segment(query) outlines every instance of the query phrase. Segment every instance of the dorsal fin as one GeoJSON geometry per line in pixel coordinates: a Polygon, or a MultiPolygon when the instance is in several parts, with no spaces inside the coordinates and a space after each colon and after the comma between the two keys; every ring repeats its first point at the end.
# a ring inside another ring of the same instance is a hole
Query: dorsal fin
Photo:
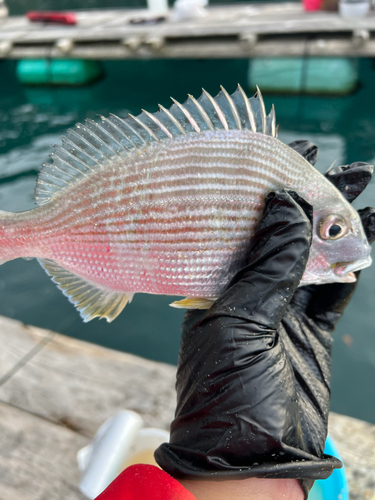
{"type": "Polygon", "coordinates": [[[183,105],[172,99],[173,103],[169,110],[159,105],[159,110],[153,114],[143,110],[139,116],[128,115],[124,120],[112,114],[109,118],[101,117],[101,123],[97,123],[92,120],[86,120],[84,124],[78,124],[62,138],[62,146],[55,146],[55,150],[50,156],[52,163],[44,163],[38,177],[35,193],[36,202],[41,205],[51,201],[55,194],[68,188],[94,171],[104,167],[110,162],[132,154],[149,143],[159,143],[180,135],[218,129],[227,130],[235,129],[239,130],[244,129],[277,137],[276,119],[274,109],[267,115],[261,93],[258,88],[254,97],[248,99],[242,88],[238,85],[236,91],[230,96],[222,86],[218,95],[214,98],[204,90],[198,100],[190,95],[183,105]]]}

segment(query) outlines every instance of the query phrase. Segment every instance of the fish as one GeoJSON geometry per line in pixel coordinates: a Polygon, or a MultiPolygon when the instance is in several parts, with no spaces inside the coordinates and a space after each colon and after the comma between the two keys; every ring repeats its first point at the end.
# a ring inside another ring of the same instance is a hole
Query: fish
{"type": "Polygon", "coordinates": [[[98,122],[89,119],[67,131],[39,173],[35,190],[36,208],[16,213],[0,211],[0,264],[16,258],[36,258],[51,278],[75,306],[85,322],[97,317],[113,321],[132,299],[135,292],[186,297],[170,305],[182,308],[208,308],[225,289],[235,273],[245,265],[252,238],[262,216],[267,194],[278,189],[292,189],[313,206],[313,237],[308,261],[300,285],[356,281],[353,272],[371,265],[370,249],[358,214],[333,185],[297,152],[279,140],[274,106],[267,115],[260,90],[250,99],[239,85],[231,96],[222,86],[216,98],[204,90],[197,100],[191,94],[183,104],[175,100],[169,109],[162,106],[154,113],[143,110],[137,117],[130,114],[124,119],[111,115],[98,122]]]}

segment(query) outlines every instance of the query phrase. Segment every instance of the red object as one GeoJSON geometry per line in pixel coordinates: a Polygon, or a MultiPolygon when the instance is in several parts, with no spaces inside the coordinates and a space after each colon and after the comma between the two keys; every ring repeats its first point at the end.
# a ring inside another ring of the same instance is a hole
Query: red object
{"type": "Polygon", "coordinates": [[[175,479],[159,468],[152,465],[138,464],[129,467],[122,472],[95,500],[198,500],[194,496],[175,479]]]}
{"type": "Polygon", "coordinates": [[[32,22],[39,22],[60,24],[73,25],[77,24],[77,20],[75,12],[60,12],[38,11],[31,11],[26,14],[26,17],[32,22]]]}
{"type": "Polygon", "coordinates": [[[322,2],[322,0],[303,0],[303,6],[305,11],[313,11],[320,10],[322,2]]]}

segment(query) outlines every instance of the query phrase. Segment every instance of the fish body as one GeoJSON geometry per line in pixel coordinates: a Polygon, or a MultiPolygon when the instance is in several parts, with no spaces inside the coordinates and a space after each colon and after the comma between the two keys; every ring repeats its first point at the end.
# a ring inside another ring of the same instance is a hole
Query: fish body
{"type": "Polygon", "coordinates": [[[358,215],[337,189],[299,154],[277,139],[274,112],[266,116],[261,95],[249,100],[239,87],[231,97],[224,90],[214,99],[205,92],[198,101],[191,97],[183,106],[177,102],[168,110],[162,108],[154,115],[144,112],[137,117],[103,119],[101,125],[89,121],[70,131],[52,157],[53,163],[44,166],[38,179],[36,197],[41,206],[29,211],[13,214],[0,212],[0,260],[4,262],[19,257],[37,257],[47,272],[80,311],[85,322],[97,316],[113,320],[137,292],[190,297],[181,304],[193,307],[206,307],[221,294],[234,274],[245,264],[252,237],[262,216],[266,194],[284,188],[294,190],[314,207],[314,230],[309,260],[301,284],[355,280],[351,271],[371,265],[370,250],[358,215]],[[339,227],[342,234],[331,236],[332,226],[339,227]]]}

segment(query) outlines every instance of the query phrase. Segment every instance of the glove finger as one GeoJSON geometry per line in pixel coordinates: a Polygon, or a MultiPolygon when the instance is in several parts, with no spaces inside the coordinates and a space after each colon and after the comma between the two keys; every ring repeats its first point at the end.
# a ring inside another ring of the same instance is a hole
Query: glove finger
{"type": "MultiPolygon", "coordinates": [[[[357,281],[349,284],[338,283],[334,283],[322,285],[312,285],[298,289],[293,299],[292,304],[310,318],[322,329],[328,331],[333,331],[342,315],[352,296],[357,286],[357,281]]],[[[355,273],[358,279],[359,273],[355,273]]]]}
{"type": "Polygon", "coordinates": [[[374,243],[375,237],[375,209],[371,207],[367,207],[367,208],[359,210],[358,211],[359,214],[365,231],[366,236],[370,244],[374,243]]]}
{"type": "Polygon", "coordinates": [[[244,319],[271,329],[277,328],[280,320],[300,281],[307,262],[312,235],[312,207],[295,193],[283,191],[270,194],[266,199],[266,204],[263,218],[253,239],[253,246],[247,259],[248,265],[234,276],[227,289],[207,313],[206,318],[211,319],[215,317],[230,316],[244,319]]]}
{"type": "Polygon", "coordinates": [[[289,147],[293,149],[306,159],[310,164],[315,165],[318,155],[318,147],[309,140],[297,140],[289,143],[289,147]]]}
{"type": "Polygon", "coordinates": [[[371,180],[373,172],[373,165],[363,162],[355,162],[349,165],[345,165],[330,169],[325,173],[325,177],[334,185],[349,202],[351,202],[361,194],[371,180]]]}

